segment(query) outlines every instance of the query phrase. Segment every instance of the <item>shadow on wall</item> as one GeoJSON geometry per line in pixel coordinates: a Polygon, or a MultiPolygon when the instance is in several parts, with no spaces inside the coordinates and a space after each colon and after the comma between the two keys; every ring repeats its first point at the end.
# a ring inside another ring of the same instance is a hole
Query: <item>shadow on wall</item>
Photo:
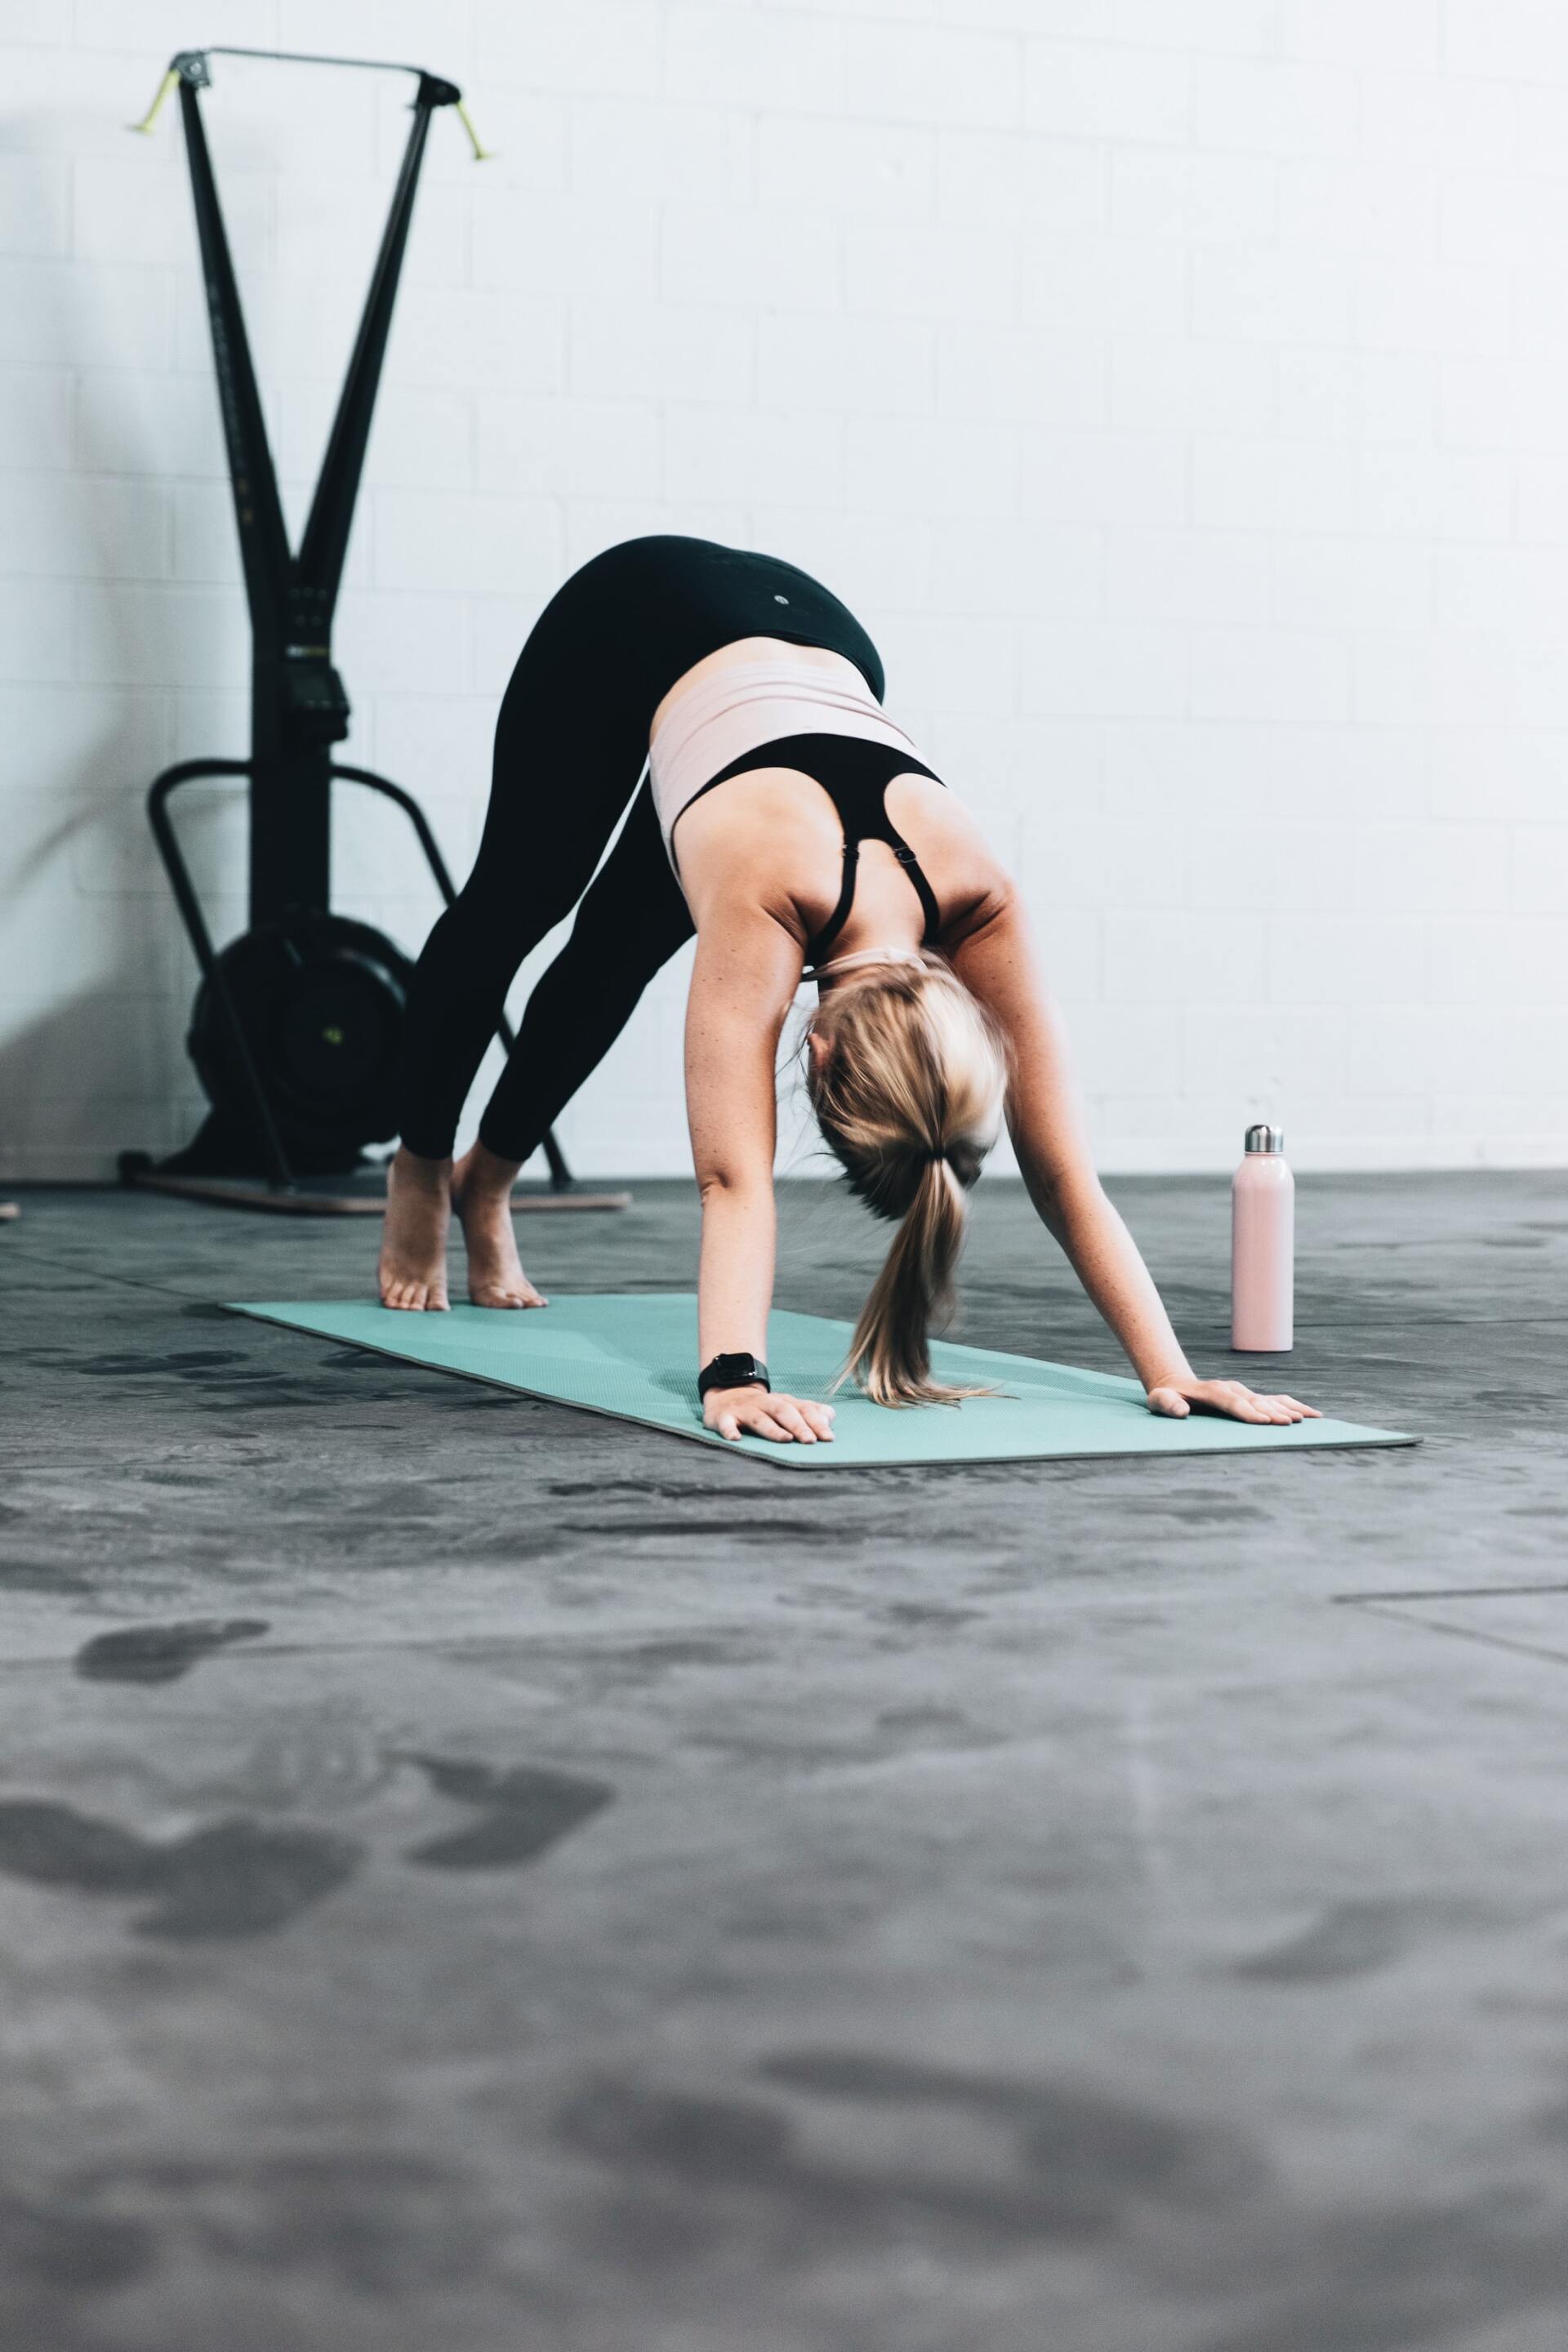
{"type": "MultiPolygon", "coordinates": [[[[183,144],[177,128],[159,149],[137,141],[136,216],[115,226],[108,263],[52,257],[17,274],[35,315],[13,321],[14,346],[68,390],[57,404],[25,404],[8,453],[26,481],[26,512],[14,569],[36,575],[53,638],[18,675],[19,696],[33,706],[4,780],[21,821],[5,831],[0,888],[7,961],[0,984],[0,1176],[110,1178],[126,1146],[162,1151],[186,1142],[205,1107],[184,1043],[198,973],[146,823],[145,793],[154,774],[179,758],[243,756],[248,747],[248,640],[216,391],[211,382],[183,144]]],[[[416,953],[438,906],[399,814],[373,815],[345,786],[334,812],[338,906],[380,924],[416,953]]],[[[215,780],[180,793],[174,818],[215,940],[222,946],[247,925],[247,811],[243,780],[215,780]]],[[[99,154],[119,131],[98,105],[0,117],[0,147],[37,175],[38,215],[62,154],[99,154]]],[[[270,201],[229,214],[238,265],[269,270],[270,201]]],[[[271,119],[257,163],[277,164],[271,119]]],[[[264,405],[277,426],[277,386],[264,386],[264,405]]],[[[342,757],[370,759],[373,745],[343,745],[342,757]]]]}
{"type": "MultiPolygon", "coordinates": [[[[27,273],[35,290],[34,347],[75,371],[69,423],[44,446],[37,426],[17,457],[29,477],[37,572],[47,577],[54,547],[74,578],[73,643],[47,678],[22,680],[39,693],[28,765],[12,777],[26,812],[5,887],[10,962],[0,1028],[0,1166],[17,1175],[110,1176],[119,1147],[174,1143],[192,1083],[184,1056],[184,1014],[195,972],[145,822],[145,793],[153,776],[175,752],[177,688],[211,679],[213,751],[243,750],[242,652],[237,662],[234,604],[226,590],[177,589],[169,578],[172,532],[168,492],[116,366],[115,328],[95,306],[96,273],[64,268],[27,273]]],[[[242,853],[241,816],[214,801],[189,812],[185,836],[201,887],[212,890],[242,853]]],[[[170,271],[138,271],[150,299],[168,303],[170,271]]]]}

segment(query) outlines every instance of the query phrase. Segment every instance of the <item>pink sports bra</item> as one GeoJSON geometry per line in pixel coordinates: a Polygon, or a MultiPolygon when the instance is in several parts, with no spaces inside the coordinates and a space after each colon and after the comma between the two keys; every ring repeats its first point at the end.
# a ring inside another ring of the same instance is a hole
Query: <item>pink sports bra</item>
{"type": "Polygon", "coordinates": [[[734,664],[684,692],[649,743],[649,777],[660,829],[673,866],[677,866],[671,838],[679,815],[719,772],[757,748],[789,736],[831,734],[879,743],[914,754],[912,740],[885,712],[868,689],[804,662],[734,664]]]}

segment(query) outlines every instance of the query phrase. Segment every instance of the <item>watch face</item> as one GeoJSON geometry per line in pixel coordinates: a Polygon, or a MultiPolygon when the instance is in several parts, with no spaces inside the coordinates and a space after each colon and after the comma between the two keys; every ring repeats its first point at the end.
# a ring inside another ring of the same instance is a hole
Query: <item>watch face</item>
{"type": "Polygon", "coordinates": [[[767,1369],[755,1356],[744,1353],[717,1355],[700,1375],[700,1391],[703,1393],[713,1388],[725,1388],[742,1385],[769,1386],[767,1369]]]}

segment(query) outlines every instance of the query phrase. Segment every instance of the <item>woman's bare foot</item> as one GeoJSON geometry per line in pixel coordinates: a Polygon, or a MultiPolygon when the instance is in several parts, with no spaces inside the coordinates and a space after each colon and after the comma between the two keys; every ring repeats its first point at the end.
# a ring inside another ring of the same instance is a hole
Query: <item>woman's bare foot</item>
{"type": "Polygon", "coordinates": [[[381,1299],[384,1307],[408,1310],[446,1310],[448,1307],[446,1248],[451,1202],[453,1161],[425,1159],[400,1146],[388,1170],[388,1195],[378,1273],[381,1299]]]}
{"type": "Polygon", "coordinates": [[[468,1260],[468,1296],[473,1304],[483,1307],[515,1308],[543,1307],[549,1304],[527,1277],[517,1252],[510,1198],[517,1167],[499,1159],[479,1141],[453,1166],[452,1202],[462,1226],[468,1260]]]}

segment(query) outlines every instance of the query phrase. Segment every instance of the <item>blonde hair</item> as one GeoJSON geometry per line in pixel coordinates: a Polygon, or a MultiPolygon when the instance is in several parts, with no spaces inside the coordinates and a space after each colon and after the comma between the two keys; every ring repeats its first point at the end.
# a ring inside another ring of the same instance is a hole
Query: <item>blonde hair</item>
{"type": "Polygon", "coordinates": [[[886,1406],[956,1402],[984,1391],[941,1382],[931,1376],[928,1327],[952,1311],[954,1276],[967,1223],[966,1190],[975,1182],[999,1126],[1007,1073],[1003,1044],[988,1014],[942,961],[927,955],[917,963],[880,966],[831,989],[812,1018],[810,1032],[820,1043],[808,1056],[806,1084],[823,1137],[847,1173],[850,1188],[878,1216],[900,1222],[889,1255],[858,1320],[841,1381],[853,1376],[874,1402],[886,1406]]]}

